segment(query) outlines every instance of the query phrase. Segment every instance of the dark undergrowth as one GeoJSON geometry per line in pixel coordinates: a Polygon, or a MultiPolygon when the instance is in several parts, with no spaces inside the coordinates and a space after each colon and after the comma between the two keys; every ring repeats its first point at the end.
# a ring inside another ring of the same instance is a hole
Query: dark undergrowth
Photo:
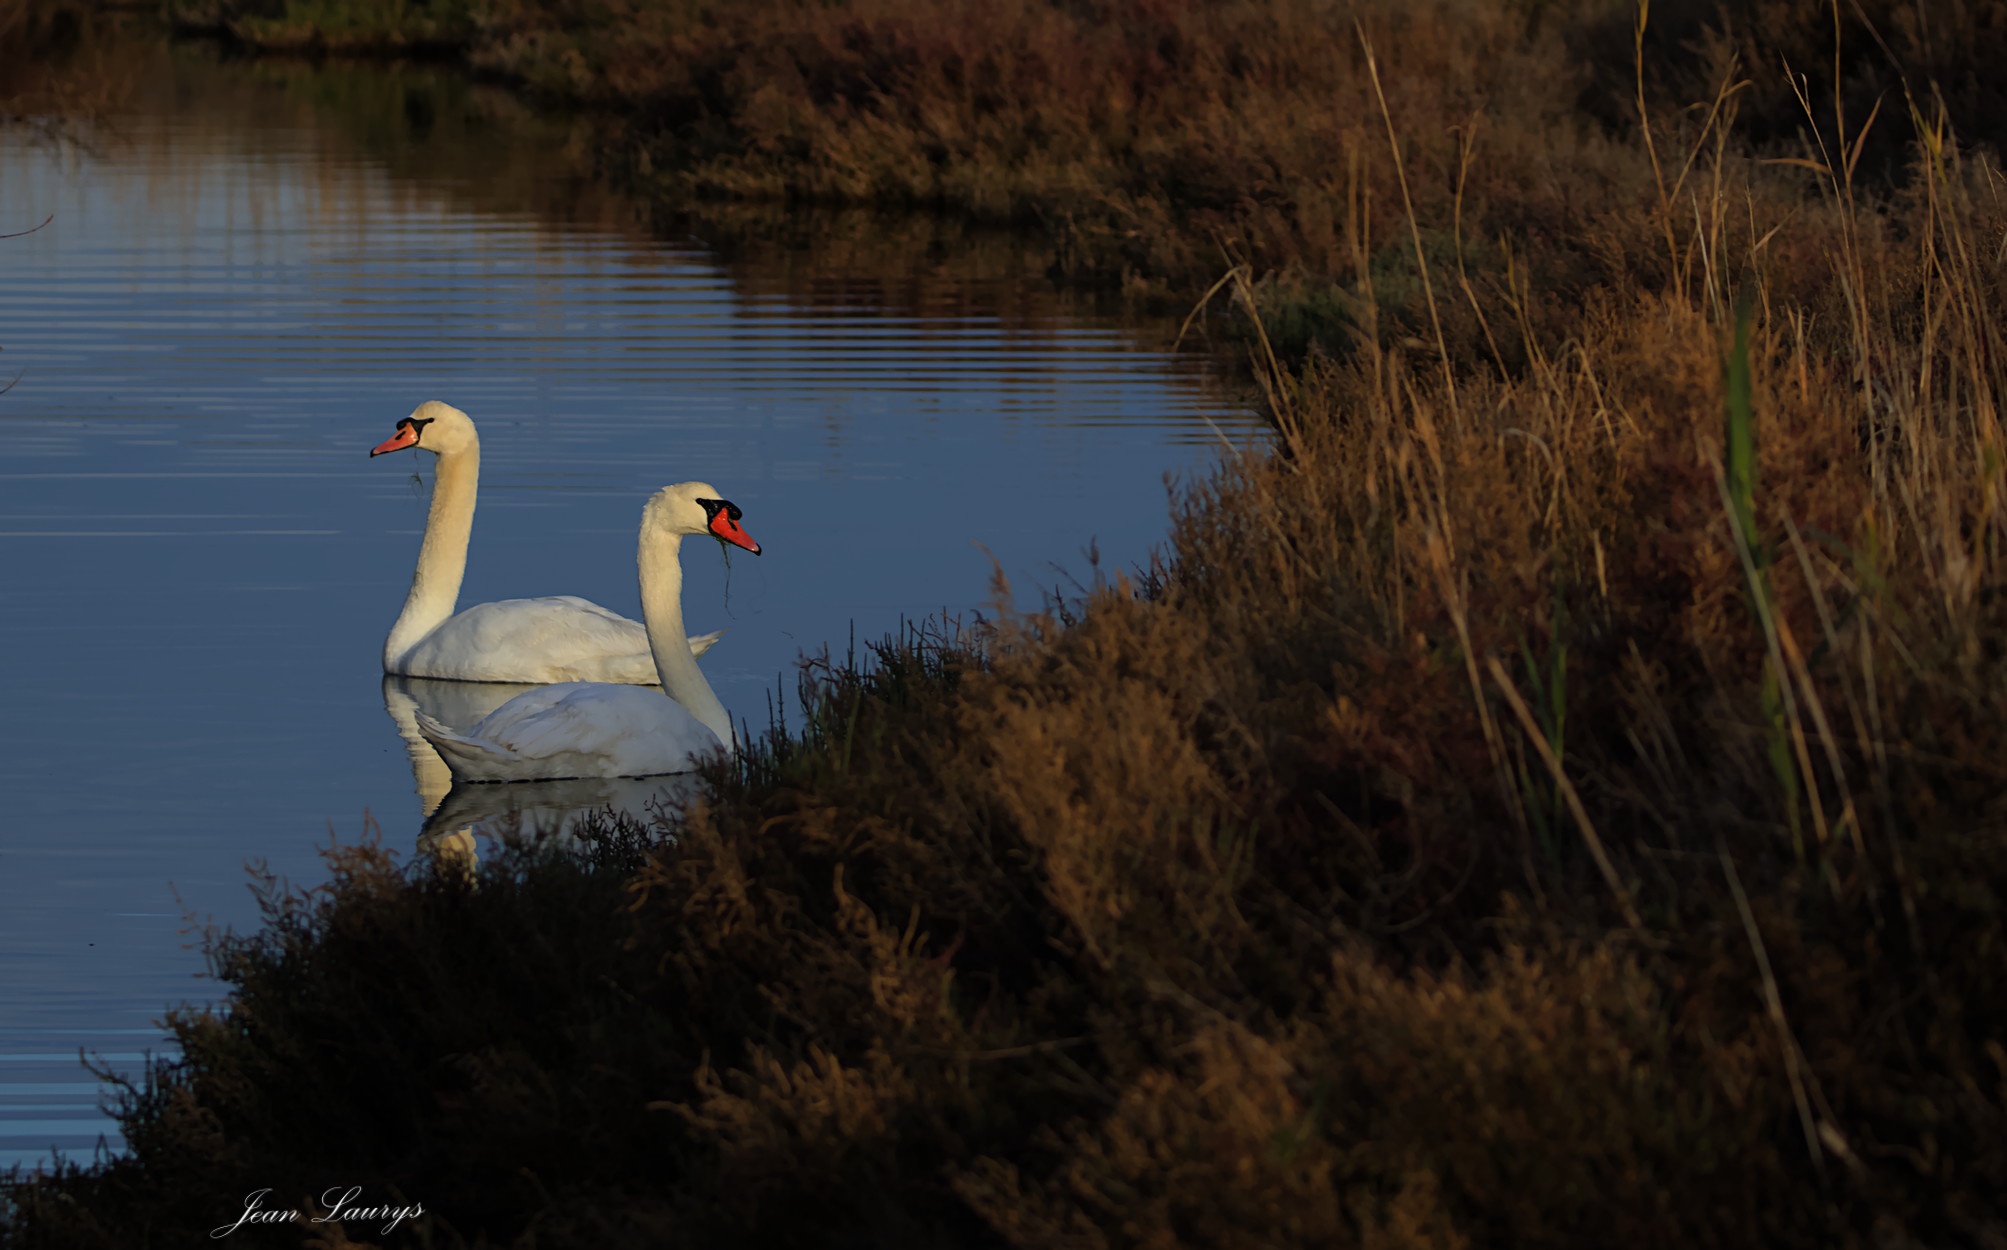
{"type": "MultiPolygon", "coordinates": [[[[1116,217],[1132,177],[1164,190],[1148,231],[1081,253],[1179,280],[1238,258],[1214,302],[1251,353],[1277,442],[1182,497],[1160,565],[1032,616],[890,640],[863,662],[809,665],[810,723],[760,740],[672,824],[602,830],[583,854],[536,846],[493,855],[474,886],[366,845],[338,850],[327,888],[269,895],[265,927],[212,944],[230,1003],[173,1019],[185,1054],[122,1101],[130,1157],[14,1184],[7,1248],[201,1243],[265,1185],[288,1207],[352,1185],[427,1211],[389,1235],[352,1221],[345,1237],[438,1246],[1742,1246],[1999,1247],[2007,1237],[2007,1027],[2000,988],[2007,865],[2007,431],[2007,183],[1986,151],[1984,57],[2007,30],[2001,5],[1864,5],[1835,19],[1822,5],[1767,3],[1727,34],[1654,11],[1640,93],[1625,83],[1635,10],[1473,3],[1362,12],[1314,50],[1300,27],[1343,6],[942,5],[973,48],[1118,76],[1096,98],[1134,140],[1078,166],[1116,217]],[[1781,55],[1813,74],[1795,126],[1767,74],[1781,55]],[[1882,45],[1916,60],[1874,111],[1882,45]],[[1327,311],[1278,348],[1284,307],[1327,311]],[[1236,74],[1267,91],[1202,102],[1236,74]]],[[[991,134],[908,176],[944,180],[990,161],[1005,184],[1065,145],[1010,104],[1033,99],[1017,78],[957,111],[931,92],[958,43],[836,94],[771,68],[882,45],[889,13],[922,31],[918,5],[751,5],[702,11],[763,51],[771,108],[818,140],[673,176],[814,189],[834,144],[916,143],[912,110],[991,134]]],[[[581,50],[594,30],[659,69],[681,5],[542,15],[581,50]]],[[[654,86],[645,95],[691,152],[738,123],[654,86]]],[[[232,1233],[244,1244],[350,1244],[325,1226],[232,1233]]],[[[619,78],[588,55],[577,91],[619,78]]]]}
{"type": "MultiPolygon", "coordinates": [[[[1516,275],[1559,302],[1609,281],[1666,281],[1646,228],[1656,194],[1637,135],[1641,88],[1666,148],[1680,148],[1717,115],[1708,108],[1727,84],[1739,143],[1778,157],[1806,156],[1808,99],[1828,124],[1836,101],[1857,126],[1881,102],[1887,110],[1857,153],[1857,173],[1877,186],[1902,179],[1909,160],[1901,91],[1940,91],[1966,142],[1998,144],[2007,118],[1997,67],[2007,61],[2007,11],[1998,0],[1846,0],[1839,23],[1828,0],[1659,0],[1640,39],[1632,0],[855,0],[813,4],[781,0],[162,0],[174,21],[269,51],[397,52],[421,43],[546,98],[598,105],[620,121],[605,128],[607,161],[658,195],[920,206],[1041,229],[1052,238],[1057,272],[1181,306],[1233,256],[1263,274],[1286,347],[1342,346],[1350,328],[1340,280],[1366,245],[1375,273],[1415,286],[1413,259],[1399,221],[1405,196],[1429,227],[1424,250],[1443,260],[1461,243],[1466,273],[1504,275],[1503,238],[1517,249],[1516,275]],[[1384,158],[1388,115],[1403,135],[1406,187],[1384,158]]],[[[1381,306],[1419,315],[1420,298],[1387,288],[1381,306]]],[[[1535,322],[1550,335],[1569,332],[1563,317],[1535,322]]]]}

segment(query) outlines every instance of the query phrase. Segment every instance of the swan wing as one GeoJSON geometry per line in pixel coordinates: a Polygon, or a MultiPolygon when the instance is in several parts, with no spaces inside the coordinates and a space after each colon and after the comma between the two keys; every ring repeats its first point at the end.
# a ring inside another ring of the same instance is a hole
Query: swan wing
{"type": "Polygon", "coordinates": [[[701,657],[722,638],[726,630],[720,629],[699,635],[689,636],[688,642],[693,657],[701,657]]]}
{"type": "MultiPolygon", "coordinates": [[[[493,601],[476,605],[448,619],[416,644],[397,667],[404,675],[466,681],[541,683],[585,681],[655,686],[659,679],[643,625],[575,595],[493,601]]],[[[693,655],[702,655],[723,633],[719,631],[689,639],[693,655]]]]}
{"type": "Polygon", "coordinates": [[[497,744],[474,738],[448,727],[421,709],[414,714],[414,721],[419,732],[445,762],[455,781],[508,781],[520,762],[512,751],[497,744]]]}
{"type": "Polygon", "coordinates": [[[703,754],[720,748],[719,739],[686,710],[657,690],[607,683],[564,683],[534,689],[511,699],[464,733],[456,733],[423,713],[418,719],[420,731],[448,763],[456,778],[471,781],[538,780],[583,777],[636,777],[689,771],[703,754]]]}

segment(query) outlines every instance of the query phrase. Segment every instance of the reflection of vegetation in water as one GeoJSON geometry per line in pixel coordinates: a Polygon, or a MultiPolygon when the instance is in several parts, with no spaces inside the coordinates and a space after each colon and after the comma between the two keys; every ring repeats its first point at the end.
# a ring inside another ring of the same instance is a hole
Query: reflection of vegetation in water
{"type": "MultiPolygon", "coordinates": [[[[816,309],[836,292],[845,303],[922,316],[948,312],[998,318],[1008,328],[1052,327],[1085,311],[1117,311],[1042,282],[1054,259],[1050,243],[1024,233],[933,214],[871,208],[720,200],[646,200],[608,167],[606,134],[619,124],[603,116],[530,109],[517,95],[472,81],[463,72],[427,64],[269,59],[244,68],[259,85],[311,106],[316,123],[338,132],[403,183],[432,188],[480,211],[530,213],[547,219],[631,230],[637,239],[697,237],[723,263],[747,297],[783,294],[802,307],[816,309]]],[[[188,57],[214,58],[214,51],[191,48],[188,57]]]]}
{"type": "Polygon", "coordinates": [[[152,68],[149,92],[141,102],[188,124],[207,124],[237,142],[253,144],[280,119],[377,162],[399,183],[425,189],[476,211],[579,221],[631,219],[632,211],[592,178],[592,156],[578,124],[531,110],[512,94],[471,81],[464,73],[445,67],[413,63],[312,62],[301,58],[242,59],[207,41],[163,44],[157,39],[139,41],[164,59],[152,68]]]}
{"type": "Polygon", "coordinates": [[[135,81],[108,34],[108,24],[81,6],[58,0],[0,0],[0,124],[31,125],[55,137],[72,138],[80,126],[127,102],[135,81]]]}
{"type": "MultiPolygon", "coordinates": [[[[1412,200],[1443,236],[1489,241],[1502,230],[1542,234],[1569,262],[1585,259],[1574,243],[1627,163],[1605,140],[1630,133],[1641,101],[1676,147],[1721,103],[1768,156],[1800,157],[1807,99],[1856,117],[1932,81],[1970,139],[2007,137],[2007,106],[1991,68],[2007,55],[2007,27],[1990,18],[1950,19],[1920,0],[1866,0],[1842,26],[1810,21],[1811,0],[1754,0],[1738,22],[1715,21],[1713,5],[1640,6],[1617,0],[1270,1],[1128,0],[1083,5],[1042,0],[834,0],[580,4],[570,0],[472,0],[456,56],[546,97],[608,106],[628,121],[610,146],[629,173],[665,194],[932,206],[987,220],[1039,225],[1058,235],[1055,260],[1074,277],[1184,300],[1223,269],[1223,252],[1305,280],[1312,293],[1356,267],[1341,222],[1366,213],[1378,244],[1403,241],[1392,206],[1412,200]],[[1372,200],[1347,203],[1348,169],[1369,172],[1384,140],[1365,62],[1366,44],[1391,73],[1386,102],[1412,166],[1405,194],[1372,173],[1372,200]],[[1522,169],[1516,177],[1466,160],[1479,147],[1522,169]]],[[[382,0],[168,0],[214,7],[253,45],[274,21],[293,39],[318,22],[345,44],[376,23],[392,46],[424,7],[382,0]]],[[[1870,180],[1901,173],[1908,149],[1896,126],[1863,127],[1855,167],[1870,180]]],[[[1542,266],[1541,278],[1579,290],[1607,273],[1573,273],[1567,263],[1542,266]]],[[[1342,351],[1350,332],[1340,323],[1321,346],[1342,351]]]]}
{"type": "MultiPolygon", "coordinates": [[[[98,26],[96,61],[78,62],[79,88],[103,75],[125,83],[123,113],[175,117],[180,125],[208,125],[234,143],[253,148],[283,124],[328,138],[384,168],[399,187],[434,195],[460,208],[626,232],[640,256],[655,253],[658,239],[700,237],[709,256],[721,261],[746,299],[788,296],[775,312],[804,309],[814,316],[831,301],[912,316],[996,317],[1005,333],[1048,333],[1083,315],[1118,315],[1120,305],[1044,281],[1056,258],[1049,240],[953,217],[869,208],[707,200],[648,200],[610,168],[608,134],[619,125],[606,116],[528,107],[519,96],[440,64],[277,57],[243,58],[208,40],[164,43],[149,31],[98,26]]],[[[1161,344],[1176,323],[1130,320],[1130,329],[1161,344]]]]}

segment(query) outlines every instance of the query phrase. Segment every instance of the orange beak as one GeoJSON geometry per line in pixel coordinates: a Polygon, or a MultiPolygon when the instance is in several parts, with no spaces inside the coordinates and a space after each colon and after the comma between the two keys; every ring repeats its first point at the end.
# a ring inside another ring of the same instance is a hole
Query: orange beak
{"type": "Polygon", "coordinates": [[[397,432],[393,437],[375,446],[369,454],[372,458],[378,455],[414,446],[419,440],[419,430],[407,421],[399,424],[397,432]]]}
{"type": "Polygon", "coordinates": [[[749,551],[755,555],[761,555],[761,548],[730,515],[730,510],[720,507],[709,523],[710,531],[722,541],[749,551]]]}

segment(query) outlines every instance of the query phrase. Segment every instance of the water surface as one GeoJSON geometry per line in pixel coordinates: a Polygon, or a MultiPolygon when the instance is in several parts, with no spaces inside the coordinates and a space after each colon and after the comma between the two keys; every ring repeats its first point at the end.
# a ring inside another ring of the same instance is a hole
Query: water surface
{"type": "Polygon", "coordinates": [[[880,636],[907,619],[983,605],[994,558],[1018,584],[1051,584],[1094,543],[1111,566],[1140,562],[1165,529],[1165,475],[1205,466],[1217,452],[1213,422],[1244,436],[1188,365],[1059,299],[1000,242],[987,254],[945,225],[882,235],[848,217],[789,221],[801,249],[656,242],[578,176],[563,127],[521,120],[463,85],[378,71],[232,66],[186,51],[142,56],[143,85],[88,151],[0,133],[0,232],[56,216],[46,229],[0,243],[0,367],[19,384],[0,399],[0,868],[0,1165],[89,1147],[109,1132],[78,1047],[127,1072],[163,1038],[153,1023],[170,1004],[214,999],[185,918],[252,921],[247,861],[307,884],[322,879],[316,846],[359,837],[372,816],[397,850],[494,815],[479,803],[438,814],[445,776],[399,733],[421,691],[381,679],[379,648],[407,588],[427,505],[429,455],[365,456],[419,400],[441,397],[473,414],[484,442],[480,504],[462,601],[575,593],[639,618],[633,551],[641,502],[664,483],[702,478],[740,505],[762,559],[688,546],[686,610],[692,630],[729,629],[703,666],[729,710],[759,728],[802,652],[880,636]]]}

